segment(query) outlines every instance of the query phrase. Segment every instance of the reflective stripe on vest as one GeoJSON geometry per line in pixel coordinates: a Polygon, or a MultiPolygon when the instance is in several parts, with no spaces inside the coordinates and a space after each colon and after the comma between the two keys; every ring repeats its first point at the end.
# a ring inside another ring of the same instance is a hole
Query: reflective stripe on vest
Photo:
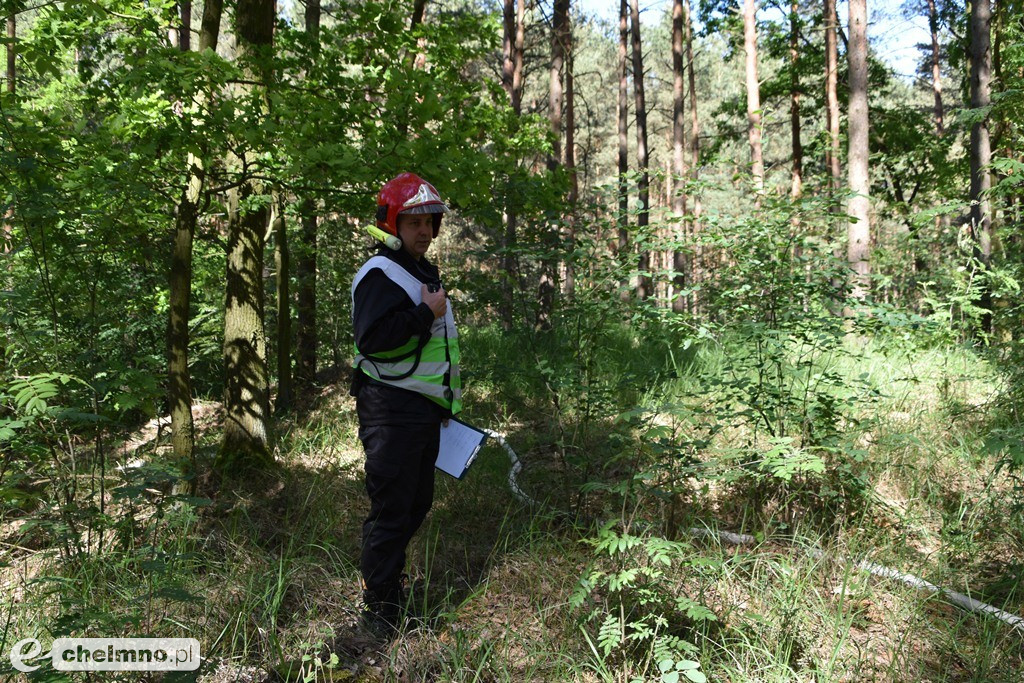
{"type": "MultiPolygon", "coordinates": [[[[353,367],[383,383],[420,393],[455,414],[461,411],[461,379],[459,369],[460,357],[457,332],[450,299],[445,316],[434,320],[430,329],[430,336],[417,354],[420,338],[414,337],[400,347],[393,350],[371,354],[372,358],[364,355],[356,348],[353,367]]],[[[352,306],[354,315],[354,296],[357,286],[370,270],[378,267],[393,282],[401,287],[416,306],[422,302],[422,283],[397,263],[383,256],[372,256],[357,272],[351,288],[352,306]]]]}

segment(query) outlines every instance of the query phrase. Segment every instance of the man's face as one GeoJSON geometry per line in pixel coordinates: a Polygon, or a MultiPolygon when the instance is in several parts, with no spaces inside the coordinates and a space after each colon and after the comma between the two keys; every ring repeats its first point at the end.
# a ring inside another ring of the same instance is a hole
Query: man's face
{"type": "Polygon", "coordinates": [[[397,226],[398,236],[402,241],[402,249],[417,261],[426,253],[433,239],[433,219],[432,214],[398,214],[397,219],[397,226]]]}

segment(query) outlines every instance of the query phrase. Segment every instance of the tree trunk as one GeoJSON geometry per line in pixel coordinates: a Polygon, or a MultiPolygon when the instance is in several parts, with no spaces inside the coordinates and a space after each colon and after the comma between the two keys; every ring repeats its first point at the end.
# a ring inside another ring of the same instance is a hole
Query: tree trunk
{"type": "Polygon", "coordinates": [[[523,88],[525,32],[525,8],[526,0],[516,0],[516,34],[514,48],[513,81],[512,94],[512,106],[514,112],[518,117],[521,113],[521,107],[523,88]]]}
{"type": "Polygon", "coordinates": [[[422,23],[425,11],[426,0],[414,0],[414,7],[410,23],[410,27],[413,28],[422,23]]]}
{"type": "MultiPolygon", "coordinates": [[[[619,31],[619,81],[617,114],[618,142],[618,213],[617,218],[618,230],[617,255],[620,262],[625,265],[629,248],[628,231],[629,220],[628,209],[628,185],[627,181],[628,165],[628,84],[627,75],[628,61],[627,57],[628,33],[628,9],[627,0],[620,0],[619,31]]],[[[628,274],[621,283],[622,299],[628,299],[628,274]]]]}
{"type": "Polygon", "coordinates": [[[317,349],[318,341],[316,285],[317,281],[318,219],[315,200],[307,199],[300,204],[301,228],[298,252],[296,256],[297,303],[296,308],[297,319],[296,334],[296,388],[305,395],[315,382],[317,367],[317,349]]]}
{"type": "Polygon", "coordinates": [[[16,91],[16,15],[13,10],[7,17],[7,35],[8,41],[6,47],[6,82],[7,91],[13,95],[16,91]]]}
{"type": "MultiPolygon", "coordinates": [[[[504,0],[503,9],[503,49],[502,84],[508,94],[514,115],[518,119],[521,109],[522,73],[522,44],[525,38],[522,23],[525,12],[525,0],[504,0]]],[[[505,251],[501,261],[504,273],[503,290],[503,301],[501,315],[504,327],[509,330],[513,324],[516,293],[520,289],[516,286],[516,260],[513,253],[517,237],[517,218],[516,201],[512,195],[513,191],[510,178],[506,180],[503,247],[505,251]]]]}
{"type": "Polygon", "coordinates": [[[273,209],[271,213],[271,230],[274,236],[275,244],[274,257],[275,257],[277,320],[277,364],[278,390],[274,408],[277,414],[281,414],[289,410],[293,404],[293,398],[291,358],[290,269],[290,257],[287,238],[287,226],[285,212],[285,204],[279,192],[274,192],[273,209]]]}
{"type": "Polygon", "coordinates": [[[942,98],[942,90],[940,78],[940,50],[938,32],[938,18],[935,0],[928,0],[929,16],[929,24],[931,36],[932,76],[932,84],[934,99],[934,109],[936,132],[941,137],[944,133],[944,116],[942,98]]]}
{"type": "MultiPolygon", "coordinates": [[[[867,95],[867,17],[866,0],[849,0],[849,36],[848,53],[850,90],[848,119],[849,125],[848,177],[851,196],[848,203],[847,213],[850,217],[847,229],[847,260],[850,270],[850,296],[861,303],[866,299],[869,289],[871,244],[870,205],[868,100],[867,95]]],[[[847,309],[847,315],[852,315],[854,311],[847,309]]]]}
{"type": "MultiPolygon", "coordinates": [[[[561,73],[564,65],[565,51],[567,45],[569,0],[555,0],[553,7],[551,43],[551,58],[549,72],[549,121],[552,133],[552,152],[547,163],[549,170],[554,171],[562,165],[562,118],[563,90],[561,73]]],[[[541,270],[538,297],[537,327],[543,331],[551,328],[551,315],[556,287],[558,265],[556,260],[546,256],[541,258],[541,270]]],[[[555,244],[547,244],[547,248],[552,249],[555,244]]]]}
{"type": "MultiPolygon", "coordinates": [[[[317,348],[318,340],[316,291],[317,277],[318,231],[317,201],[307,197],[299,206],[301,231],[296,256],[296,318],[296,354],[295,383],[297,391],[302,395],[307,396],[315,381],[317,366],[317,348]]],[[[321,17],[320,0],[306,0],[305,17],[305,30],[313,47],[315,60],[319,52],[319,41],[321,17]]]]}
{"type": "Polygon", "coordinates": [[[751,159],[751,172],[759,203],[760,197],[764,192],[764,170],[762,144],[762,123],[757,63],[756,9],[754,0],[744,0],[743,8],[746,86],[748,129],[748,137],[751,159]]]}
{"type": "Polygon", "coordinates": [[[686,241],[685,217],[687,209],[685,184],[687,177],[687,170],[684,149],[685,145],[684,56],[684,19],[683,0],[674,0],[672,15],[673,98],[672,158],[673,166],[668,184],[671,189],[671,205],[677,222],[677,226],[672,257],[672,268],[675,274],[672,304],[673,311],[680,313],[686,310],[687,302],[683,292],[686,286],[686,274],[690,271],[685,248],[686,241]]]}
{"type": "Polygon", "coordinates": [[[842,182],[840,156],[841,152],[840,133],[840,116],[838,96],[838,42],[837,38],[838,22],[836,11],[836,0],[825,0],[826,83],[826,114],[829,142],[826,152],[826,164],[829,170],[829,186],[833,207],[836,203],[842,182]]]}
{"type": "MultiPolygon", "coordinates": [[[[425,68],[427,55],[425,51],[427,43],[426,37],[421,37],[417,39],[417,54],[414,60],[413,65],[415,69],[421,70],[425,68]]],[[[425,11],[426,0],[415,0],[413,11],[410,22],[410,30],[423,23],[425,11]]],[[[403,128],[406,124],[402,121],[403,128]]]]}
{"type": "Polygon", "coordinates": [[[571,301],[575,292],[575,270],[573,257],[576,234],[575,213],[579,190],[575,154],[575,107],[573,39],[570,26],[567,31],[565,89],[566,106],[565,137],[565,166],[568,173],[570,182],[568,198],[569,212],[567,219],[567,237],[569,257],[565,265],[565,281],[564,286],[566,295],[571,301]]]}
{"type": "Polygon", "coordinates": [[[179,37],[179,49],[183,52],[188,52],[191,48],[191,26],[192,4],[191,0],[183,0],[180,4],[180,21],[181,21],[179,37]]]}
{"type": "MultiPolygon", "coordinates": [[[[186,164],[188,179],[175,210],[175,235],[172,252],[169,280],[168,363],[168,404],[171,420],[171,437],[173,456],[183,473],[195,470],[194,451],[194,424],[192,412],[192,391],[188,359],[193,240],[198,217],[198,209],[205,177],[205,156],[209,152],[205,149],[198,155],[189,152],[186,164]]],[[[207,0],[201,22],[199,51],[216,50],[223,4],[221,0],[207,0]]]]}
{"type": "MultiPolygon", "coordinates": [[[[974,242],[974,253],[982,271],[987,271],[990,266],[992,253],[992,220],[990,202],[986,195],[991,186],[991,177],[988,169],[991,159],[991,144],[987,117],[972,124],[970,138],[970,224],[974,242]]],[[[970,107],[976,111],[991,105],[991,0],[972,0],[970,18],[970,107]]],[[[981,321],[983,332],[992,332],[992,306],[991,287],[984,277],[977,305],[985,311],[981,321]]]]}
{"type": "Polygon", "coordinates": [[[502,72],[502,85],[511,100],[513,95],[513,85],[515,58],[516,14],[516,0],[503,0],[503,13],[502,72]]]}
{"type": "MultiPolygon", "coordinates": [[[[264,304],[262,276],[268,211],[265,205],[255,208],[242,209],[254,195],[261,194],[261,188],[250,177],[229,193],[224,354],[225,389],[225,425],[218,465],[222,471],[241,471],[264,468],[273,460],[269,448],[269,396],[266,357],[266,340],[263,322],[264,304]]],[[[274,21],[274,0],[239,0],[235,14],[236,32],[241,59],[253,59],[261,47],[272,44],[274,21]]],[[[265,91],[270,75],[246,64],[246,80],[256,85],[247,86],[265,91]]],[[[240,169],[245,172],[246,158],[252,152],[245,149],[240,169]]]]}
{"type": "MultiPolygon", "coordinates": [[[[690,110],[691,126],[690,150],[691,154],[690,171],[692,181],[696,183],[699,179],[700,165],[700,129],[697,105],[697,97],[692,35],[690,0],[684,0],[683,13],[690,110]]],[[[692,217],[691,232],[693,237],[694,251],[692,259],[692,267],[691,280],[695,285],[702,280],[703,272],[704,249],[700,239],[700,218],[702,214],[701,194],[697,190],[692,197],[692,217]]],[[[699,300],[695,294],[692,301],[694,311],[699,310],[699,300]]]]}
{"type": "Polygon", "coordinates": [[[551,157],[548,163],[549,168],[554,169],[561,165],[562,139],[562,115],[563,93],[561,76],[569,31],[568,22],[569,0],[554,0],[552,23],[551,50],[551,59],[549,73],[549,120],[553,136],[553,145],[551,157]]]}
{"type": "MultiPolygon", "coordinates": [[[[828,171],[828,209],[830,216],[828,231],[828,238],[832,244],[834,258],[837,263],[844,258],[839,213],[839,196],[842,184],[840,157],[840,117],[838,97],[838,17],[836,11],[836,0],[825,0],[825,46],[826,124],[828,135],[828,143],[825,149],[825,160],[828,171]]],[[[837,293],[843,289],[844,285],[843,279],[836,275],[831,280],[833,291],[837,293]]],[[[838,295],[833,302],[832,312],[837,315],[842,312],[842,306],[838,304],[838,295]]]]}
{"type": "MultiPolygon", "coordinates": [[[[631,0],[630,10],[631,14],[631,31],[633,78],[636,111],[637,143],[637,155],[640,174],[638,185],[639,210],[637,222],[639,235],[643,236],[649,223],[649,163],[647,145],[648,139],[647,128],[642,47],[640,28],[638,0],[631,0]]],[[[650,251],[642,245],[639,251],[639,280],[636,294],[638,298],[645,299],[653,294],[653,285],[650,273],[650,251]]]]}
{"type": "Polygon", "coordinates": [[[798,5],[797,0],[792,0],[790,12],[790,66],[791,70],[790,79],[792,168],[791,177],[791,196],[794,201],[802,197],[802,161],[803,151],[801,141],[800,108],[799,57],[799,28],[798,5]]]}

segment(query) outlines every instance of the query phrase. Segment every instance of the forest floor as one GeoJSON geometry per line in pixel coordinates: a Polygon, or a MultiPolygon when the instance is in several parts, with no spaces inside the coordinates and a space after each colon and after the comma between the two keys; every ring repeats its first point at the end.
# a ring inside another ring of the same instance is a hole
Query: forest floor
{"type": "MultiPolygon", "coordinates": [[[[812,472],[770,484],[697,477],[679,500],[613,495],[634,460],[594,466],[585,477],[601,484],[582,497],[550,414],[541,407],[500,408],[491,387],[481,387],[468,421],[503,431],[525,465],[518,484],[537,504],[528,506],[508,489],[509,457],[491,442],[462,482],[438,474],[434,509],[409,550],[413,606],[424,618],[392,642],[379,641],[359,625],[358,535],[366,507],[354,406],[343,381],[328,385],[306,410],[279,424],[277,472],[226,484],[205,477],[193,506],[159,505],[159,486],[149,487],[145,503],[111,494],[106,515],[123,521],[83,556],[69,558],[46,544],[47,534],[8,520],[4,528],[5,645],[31,634],[89,633],[99,635],[151,633],[199,638],[205,651],[198,681],[700,681],[682,662],[697,662],[709,681],[1024,681],[1024,633],[988,615],[963,612],[938,595],[857,570],[856,561],[881,563],[1021,615],[1024,544],[1019,493],[985,444],[999,376],[967,352],[947,349],[900,355],[864,353],[842,370],[850,377],[868,373],[879,394],[864,413],[854,456],[859,465],[843,475],[863,484],[856,510],[820,512],[830,494],[812,472]],[[690,526],[752,534],[755,542],[736,546],[711,535],[690,537],[690,526]],[[665,610],[661,634],[644,634],[639,626],[654,604],[665,610]],[[657,566],[652,538],[673,544],[665,571],[643,572],[657,566]],[[599,546],[609,528],[634,542],[599,546]],[[620,585],[600,584],[600,577],[617,576],[620,585]]],[[[621,446],[616,421],[603,421],[587,439],[590,457],[621,446]]],[[[160,449],[158,439],[139,434],[120,460],[147,459],[160,449]]],[[[216,444],[215,406],[206,405],[202,455],[209,458],[216,444]]],[[[742,430],[719,431],[706,452],[727,452],[742,430]]],[[[674,424],[676,414],[654,414],[659,429],[674,424]]],[[[656,473],[638,485],[657,489],[656,473]]]]}

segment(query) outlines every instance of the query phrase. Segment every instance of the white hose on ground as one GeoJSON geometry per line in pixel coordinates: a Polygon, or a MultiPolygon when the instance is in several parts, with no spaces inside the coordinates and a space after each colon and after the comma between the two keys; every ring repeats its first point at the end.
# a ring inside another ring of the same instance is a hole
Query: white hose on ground
{"type": "Polygon", "coordinates": [[[489,429],[483,429],[483,431],[493,438],[504,448],[508,455],[511,463],[508,478],[508,482],[509,488],[513,495],[521,501],[530,505],[537,505],[536,501],[523,492],[519,486],[517,481],[518,475],[522,468],[522,465],[515,452],[508,444],[503,434],[497,432],[489,429]]]}
{"type": "MultiPolygon", "coordinates": [[[[875,576],[896,580],[916,589],[939,594],[951,603],[967,611],[987,614],[993,616],[1024,634],[1024,618],[1002,610],[994,606],[974,599],[966,595],[931,583],[911,574],[900,572],[891,568],[864,560],[854,564],[855,568],[875,576]]],[[[509,445],[503,435],[493,430],[485,429],[483,431],[496,440],[507,451],[511,464],[508,477],[509,489],[515,497],[527,504],[536,505],[536,501],[523,492],[518,483],[517,478],[522,468],[522,464],[515,452],[509,445]]],[[[714,531],[704,528],[690,528],[689,533],[693,536],[712,536],[730,545],[751,545],[757,541],[754,536],[724,531],[714,531]]],[[[825,552],[813,548],[808,551],[816,558],[824,557],[825,552]]],[[[841,557],[841,562],[849,562],[841,557]]]]}

